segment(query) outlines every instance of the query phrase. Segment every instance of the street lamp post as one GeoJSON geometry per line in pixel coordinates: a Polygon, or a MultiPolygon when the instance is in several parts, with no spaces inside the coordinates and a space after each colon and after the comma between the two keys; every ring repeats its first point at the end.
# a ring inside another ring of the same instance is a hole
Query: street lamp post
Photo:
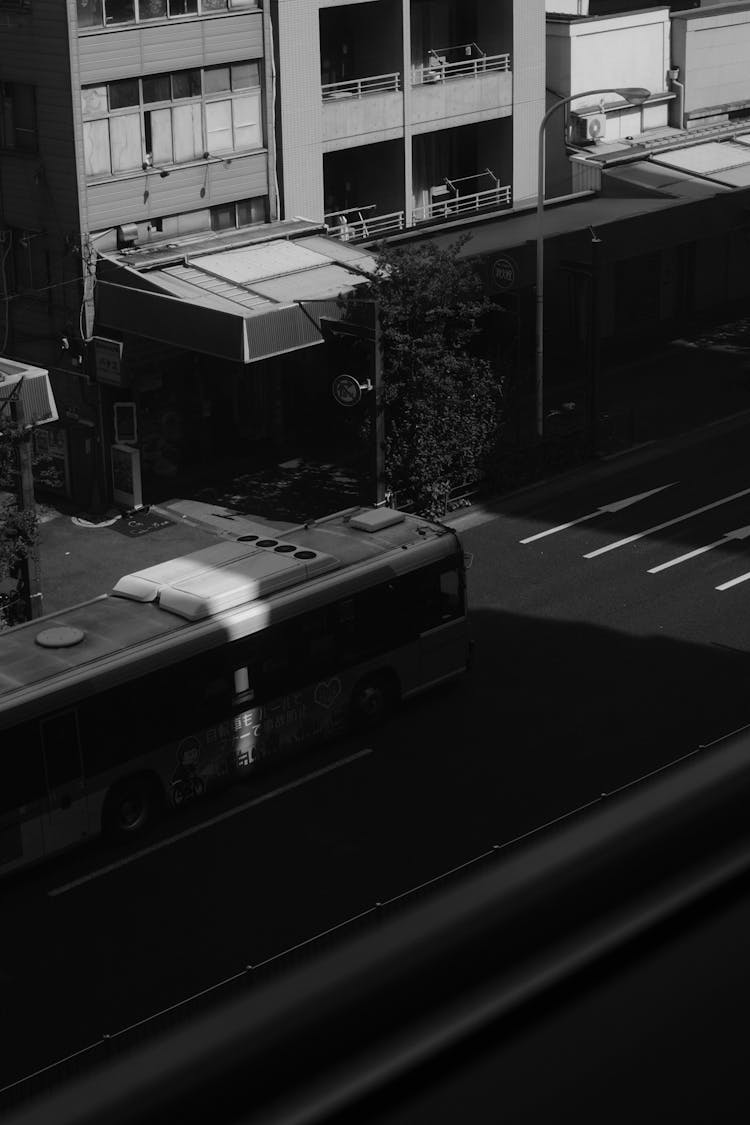
{"type": "Polygon", "coordinates": [[[535,394],[536,414],[536,430],[539,440],[544,436],[544,338],[544,259],[543,222],[545,179],[545,131],[548,120],[555,111],[568,104],[583,97],[613,93],[622,97],[631,104],[640,105],[650,97],[650,91],[644,88],[617,88],[610,87],[587,90],[559,99],[545,113],[540,123],[538,138],[538,184],[536,240],[536,368],[535,394]]]}

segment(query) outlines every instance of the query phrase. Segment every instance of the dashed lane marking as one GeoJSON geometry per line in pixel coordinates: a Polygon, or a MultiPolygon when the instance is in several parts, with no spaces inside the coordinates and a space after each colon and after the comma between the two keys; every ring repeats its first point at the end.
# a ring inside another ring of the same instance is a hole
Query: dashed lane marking
{"type": "Polygon", "coordinates": [[[597,549],[584,555],[587,560],[629,544],[654,533],[687,520],[695,516],[723,505],[750,494],[750,487],[690,511],[642,531],[597,549]]]}
{"type": "Polygon", "coordinates": [[[519,541],[522,544],[528,544],[545,537],[564,530],[581,523],[592,519],[606,513],[615,513],[624,509],[672,486],[678,482],[671,483],[628,497],[624,499],[599,506],[596,510],[560,525],[542,531],[519,541]]]}

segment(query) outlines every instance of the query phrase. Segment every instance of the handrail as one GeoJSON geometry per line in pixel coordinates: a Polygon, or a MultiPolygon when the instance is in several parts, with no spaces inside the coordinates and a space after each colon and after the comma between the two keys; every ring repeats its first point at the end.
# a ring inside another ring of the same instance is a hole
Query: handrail
{"type": "Polygon", "coordinates": [[[494,205],[507,206],[511,201],[511,187],[506,185],[475,193],[453,196],[413,210],[412,217],[414,223],[426,222],[438,218],[444,218],[453,217],[494,205]]]}
{"type": "Polygon", "coordinates": [[[404,230],[406,224],[405,211],[401,211],[365,217],[362,212],[374,210],[376,204],[355,208],[344,209],[324,215],[329,235],[342,241],[351,241],[404,230]]]}
{"type": "Polygon", "coordinates": [[[412,85],[430,84],[439,81],[467,77],[476,77],[483,73],[493,71],[502,71],[506,72],[510,70],[510,53],[505,53],[491,56],[485,55],[475,58],[462,59],[456,62],[440,61],[443,56],[438,56],[425,66],[412,67],[412,85]]]}
{"type": "Polygon", "coordinates": [[[394,72],[387,74],[375,75],[346,81],[324,84],[320,87],[323,101],[335,100],[354,97],[359,98],[366,94],[400,91],[400,72],[394,72]]]}

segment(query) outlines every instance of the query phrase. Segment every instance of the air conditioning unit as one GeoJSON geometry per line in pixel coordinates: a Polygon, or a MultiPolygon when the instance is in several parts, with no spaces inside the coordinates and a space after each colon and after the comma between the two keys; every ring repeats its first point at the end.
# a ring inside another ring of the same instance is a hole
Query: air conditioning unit
{"type": "Polygon", "coordinates": [[[580,145],[592,144],[599,140],[604,138],[606,131],[606,115],[601,113],[585,115],[571,114],[571,139],[572,143],[580,145]]]}

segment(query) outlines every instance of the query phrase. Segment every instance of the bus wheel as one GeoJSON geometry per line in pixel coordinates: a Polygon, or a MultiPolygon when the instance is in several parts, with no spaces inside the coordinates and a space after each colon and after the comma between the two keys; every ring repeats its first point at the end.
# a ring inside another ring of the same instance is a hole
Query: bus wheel
{"type": "Polygon", "coordinates": [[[159,797],[157,786],[154,780],[147,777],[135,777],[114,785],[106,798],[102,818],[103,833],[112,841],[122,841],[140,835],[152,824],[158,813],[159,797]]]}
{"type": "Polygon", "coordinates": [[[362,680],[355,688],[352,694],[351,705],[352,720],[355,726],[371,728],[379,725],[384,721],[394,704],[398,692],[393,677],[384,672],[362,680]]]}

